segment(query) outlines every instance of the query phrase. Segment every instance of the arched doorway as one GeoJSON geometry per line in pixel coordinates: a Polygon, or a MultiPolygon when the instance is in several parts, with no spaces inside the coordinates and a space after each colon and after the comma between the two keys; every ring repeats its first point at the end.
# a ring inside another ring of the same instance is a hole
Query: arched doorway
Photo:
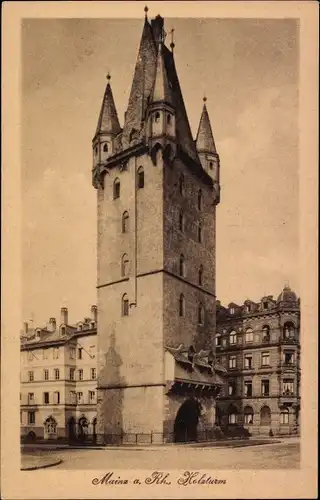
{"type": "Polygon", "coordinates": [[[51,416],[47,418],[44,423],[44,438],[47,439],[56,439],[57,437],[57,423],[55,419],[51,416]]]}
{"type": "Polygon", "coordinates": [[[67,435],[70,442],[72,442],[76,441],[77,438],[76,433],[76,421],[74,417],[72,416],[71,416],[68,421],[67,426],[67,435]]]}
{"type": "Polygon", "coordinates": [[[78,437],[81,442],[84,442],[86,439],[88,435],[88,428],[89,424],[87,419],[85,416],[81,416],[79,419],[79,433],[78,437]]]}
{"type": "Polygon", "coordinates": [[[179,409],[177,413],[174,425],[174,442],[188,442],[197,440],[197,427],[201,410],[201,405],[196,399],[190,398],[183,403],[179,409]]]}
{"type": "Polygon", "coordinates": [[[271,422],[271,411],[269,407],[267,406],[263,406],[260,411],[260,425],[263,426],[270,426],[271,422]]]}

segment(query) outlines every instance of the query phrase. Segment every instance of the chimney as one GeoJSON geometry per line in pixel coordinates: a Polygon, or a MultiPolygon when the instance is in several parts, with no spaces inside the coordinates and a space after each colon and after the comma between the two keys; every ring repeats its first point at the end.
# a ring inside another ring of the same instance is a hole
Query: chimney
{"type": "Polygon", "coordinates": [[[26,320],[24,323],[24,334],[27,335],[28,333],[28,323],[26,320]]]}
{"type": "Polygon", "coordinates": [[[49,324],[48,329],[49,331],[54,332],[56,329],[56,319],[54,318],[50,318],[49,320],[49,324]]]}
{"type": "Polygon", "coordinates": [[[94,320],[97,324],[97,307],[96,305],[92,305],[91,308],[91,314],[92,320],[94,320]]]}
{"type": "Polygon", "coordinates": [[[62,307],[61,310],[61,324],[66,324],[67,326],[68,322],[68,309],[66,307],[62,307]]]}

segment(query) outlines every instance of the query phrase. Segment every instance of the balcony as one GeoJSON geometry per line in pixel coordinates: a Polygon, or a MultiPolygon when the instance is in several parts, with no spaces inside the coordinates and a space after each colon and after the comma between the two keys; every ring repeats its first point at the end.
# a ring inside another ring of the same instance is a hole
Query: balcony
{"type": "Polygon", "coordinates": [[[280,394],[279,401],[282,405],[283,404],[291,405],[297,401],[297,397],[294,392],[295,391],[285,391],[282,394],[281,396],[280,394]]]}
{"type": "Polygon", "coordinates": [[[297,368],[297,363],[295,361],[289,362],[283,362],[283,361],[278,364],[278,367],[284,370],[295,370],[296,366],[297,368]]]}
{"type": "Polygon", "coordinates": [[[285,337],[287,338],[282,338],[280,339],[280,343],[288,345],[294,345],[298,344],[298,339],[297,339],[294,337],[285,337]]]}

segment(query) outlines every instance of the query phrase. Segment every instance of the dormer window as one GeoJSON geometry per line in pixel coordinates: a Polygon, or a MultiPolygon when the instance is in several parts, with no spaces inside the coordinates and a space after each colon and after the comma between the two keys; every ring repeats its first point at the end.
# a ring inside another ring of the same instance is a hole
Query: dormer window
{"type": "Polygon", "coordinates": [[[61,326],[60,331],[61,335],[65,335],[66,331],[66,327],[65,326],[61,326]]]}
{"type": "Polygon", "coordinates": [[[156,112],[155,117],[155,122],[158,123],[160,122],[160,113],[158,112],[156,112]]]}
{"type": "Polygon", "coordinates": [[[95,321],[92,321],[90,324],[90,329],[92,329],[92,331],[95,327],[95,321]]]}
{"type": "Polygon", "coordinates": [[[214,169],[213,168],[213,162],[211,161],[210,160],[209,165],[210,170],[214,169]]]}
{"type": "Polygon", "coordinates": [[[39,330],[37,330],[36,333],[36,340],[40,340],[40,335],[41,331],[39,330]]]}
{"type": "Polygon", "coordinates": [[[83,324],[81,323],[82,324],[78,324],[78,331],[82,331],[83,329],[83,324]]]}
{"type": "Polygon", "coordinates": [[[266,310],[269,308],[269,305],[267,301],[266,301],[264,302],[263,303],[263,309],[266,310]]]}
{"type": "Polygon", "coordinates": [[[235,313],[235,308],[231,307],[230,310],[229,309],[231,315],[234,315],[235,313]]]}

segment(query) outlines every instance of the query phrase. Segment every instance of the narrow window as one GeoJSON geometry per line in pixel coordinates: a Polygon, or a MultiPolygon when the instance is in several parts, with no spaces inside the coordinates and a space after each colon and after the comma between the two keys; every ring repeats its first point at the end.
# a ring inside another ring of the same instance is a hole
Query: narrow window
{"type": "Polygon", "coordinates": [[[229,341],[230,345],[235,345],[237,342],[237,335],[235,331],[232,331],[229,336],[229,341]]]}
{"type": "Polygon", "coordinates": [[[202,191],[203,190],[199,189],[198,194],[198,210],[201,211],[202,209],[202,191]]]}
{"type": "Polygon", "coordinates": [[[82,348],[78,348],[78,359],[82,359],[82,348]]]}
{"type": "Polygon", "coordinates": [[[245,381],[244,383],[244,387],[245,397],[252,397],[252,381],[245,381]]]}
{"type": "Polygon", "coordinates": [[[56,404],[60,404],[60,393],[59,391],[55,391],[54,394],[54,403],[56,404]]]}
{"type": "Polygon", "coordinates": [[[127,277],[129,273],[129,261],[127,253],[122,256],[121,267],[121,271],[122,277],[127,277]]]}
{"type": "Polygon", "coordinates": [[[55,369],[54,371],[55,375],[55,380],[59,380],[60,378],[60,371],[59,369],[55,369]]]}
{"type": "Polygon", "coordinates": [[[91,368],[91,379],[94,380],[96,379],[96,368],[91,368]]]}
{"type": "Polygon", "coordinates": [[[116,178],[113,185],[113,198],[116,199],[120,197],[120,180],[117,178],[116,178]]]}
{"type": "Polygon", "coordinates": [[[158,123],[160,122],[160,113],[158,112],[156,112],[155,117],[155,122],[158,123]]]}
{"type": "Polygon", "coordinates": [[[269,396],[269,381],[268,379],[266,380],[262,380],[261,385],[261,390],[262,396],[269,396]]]}
{"type": "Polygon", "coordinates": [[[49,392],[44,392],[43,395],[44,404],[49,404],[49,392]]]}
{"type": "Polygon", "coordinates": [[[33,371],[29,371],[28,373],[28,377],[29,381],[30,382],[34,381],[34,373],[33,371]]]}
{"type": "Polygon", "coordinates": [[[167,124],[170,125],[172,120],[172,118],[170,114],[167,114],[167,124]]]}
{"type": "Polygon", "coordinates": [[[180,195],[183,195],[184,193],[184,176],[181,174],[179,178],[179,189],[180,195]]]}
{"type": "Polygon", "coordinates": [[[198,323],[199,325],[203,325],[204,323],[204,308],[202,304],[199,304],[198,309],[198,323]]]}
{"type": "Polygon", "coordinates": [[[106,143],[104,143],[103,150],[104,152],[108,152],[108,144],[106,143]]]}
{"type": "Polygon", "coordinates": [[[28,403],[29,405],[33,405],[34,403],[34,393],[28,393],[28,403]]]}
{"type": "Polygon", "coordinates": [[[75,380],[75,368],[70,368],[70,380],[75,380]]]}
{"type": "Polygon", "coordinates": [[[184,215],[182,210],[180,210],[179,213],[179,230],[182,232],[184,232],[184,215]]]}
{"type": "Polygon", "coordinates": [[[79,369],[78,374],[78,380],[81,381],[83,380],[83,369],[79,369]]]}
{"type": "Polygon", "coordinates": [[[35,413],[33,410],[32,412],[28,412],[28,424],[34,424],[35,422],[35,413]]]}
{"type": "Polygon", "coordinates": [[[201,223],[199,223],[198,228],[198,242],[201,243],[202,243],[202,227],[201,223]]]}
{"type": "Polygon", "coordinates": [[[98,153],[98,148],[96,145],[95,150],[95,154],[97,157],[98,153]]]}
{"type": "Polygon", "coordinates": [[[252,355],[250,354],[246,355],[245,356],[244,361],[244,365],[245,369],[252,369],[252,355]]]}
{"type": "Polygon", "coordinates": [[[47,380],[45,381],[49,380],[49,371],[50,370],[46,369],[44,371],[44,380],[47,380]]]}
{"type": "Polygon", "coordinates": [[[126,211],[125,211],[122,216],[122,233],[127,233],[129,230],[129,213],[126,211]]]}
{"type": "Polygon", "coordinates": [[[144,176],[144,172],[143,167],[139,167],[138,172],[138,189],[140,189],[144,188],[144,183],[145,179],[144,176]]]}
{"type": "Polygon", "coordinates": [[[127,295],[125,293],[122,298],[122,315],[124,316],[128,316],[129,314],[129,300],[127,295]]]}
{"type": "Polygon", "coordinates": [[[78,403],[82,404],[83,402],[83,392],[78,392],[77,395],[78,403]]]}
{"type": "Polygon", "coordinates": [[[209,163],[210,170],[214,169],[213,168],[213,163],[211,160],[209,163]]]}
{"type": "Polygon", "coordinates": [[[184,296],[182,293],[179,298],[179,316],[182,317],[184,316],[185,312],[185,301],[184,296]]]}
{"type": "Polygon", "coordinates": [[[201,287],[203,284],[203,267],[201,264],[198,272],[198,283],[201,287]]]}
{"type": "Polygon", "coordinates": [[[90,403],[93,403],[95,400],[95,391],[89,391],[89,399],[90,403]]]}
{"type": "Polygon", "coordinates": [[[247,330],[245,334],[245,341],[246,343],[250,343],[253,342],[253,332],[251,328],[247,329],[247,330]]]}
{"type": "Polygon", "coordinates": [[[182,275],[182,278],[185,274],[185,260],[183,255],[181,253],[180,257],[179,266],[179,273],[181,277],[182,275]]]}

